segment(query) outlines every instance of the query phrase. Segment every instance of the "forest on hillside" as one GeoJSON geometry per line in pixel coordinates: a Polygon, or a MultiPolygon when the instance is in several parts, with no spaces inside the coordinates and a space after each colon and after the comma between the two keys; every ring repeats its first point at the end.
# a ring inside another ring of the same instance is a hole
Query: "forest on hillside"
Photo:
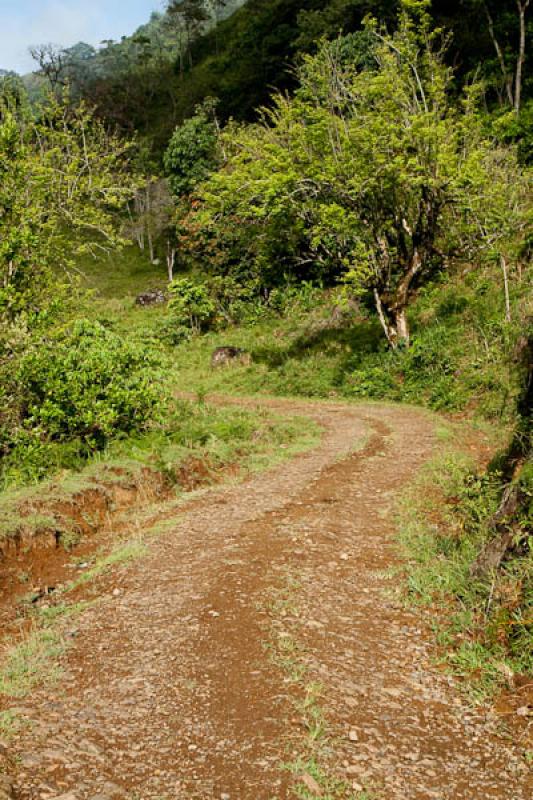
{"type": "Polygon", "coordinates": [[[397,401],[421,404],[450,415],[472,417],[502,431],[506,441],[486,472],[462,474],[456,496],[464,539],[443,537],[436,559],[465,560],[450,591],[473,605],[472,620],[487,633],[483,644],[514,659],[516,670],[531,670],[533,462],[532,457],[533,321],[531,257],[533,244],[531,179],[533,138],[532,17],[529,0],[247,0],[173,0],[133,36],[95,49],[81,44],[64,50],[45,43],[35,49],[36,73],[31,79],[3,73],[0,80],[0,484],[7,492],[95,462],[116,448],[141,450],[147,440],[210,442],[210,432],[172,405],[175,389],[205,393],[215,379],[211,372],[194,373],[191,358],[209,359],[208,349],[228,339],[249,355],[232,374],[231,391],[397,401]],[[130,290],[139,263],[143,285],[135,287],[161,304],[154,312],[135,307],[130,290]],[[129,302],[108,287],[120,277],[129,302]],[[485,608],[495,627],[478,622],[485,608]]]}

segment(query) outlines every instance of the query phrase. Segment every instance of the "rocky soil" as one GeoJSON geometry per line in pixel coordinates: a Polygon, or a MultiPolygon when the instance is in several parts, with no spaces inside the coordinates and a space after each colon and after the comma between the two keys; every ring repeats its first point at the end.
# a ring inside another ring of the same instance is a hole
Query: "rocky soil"
{"type": "Polygon", "coordinates": [[[16,800],[163,800],[279,800],[299,796],[377,797],[389,800],[530,800],[533,794],[531,773],[499,716],[489,709],[472,708],[451,679],[436,667],[428,619],[419,612],[407,612],[393,594],[395,501],[436,448],[432,417],[416,409],[272,401],[274,408],[315,418],[325,430],[318,448],[242,483],[213,488],[177,510],[171,524],[147,541],[147,553],[98,582],[99,600],[70,623],[62,680],[10,705],[23,721],[10,745],[16,800]],[[302,757],[321,759],[324,772],[340,782],[335,796],[306,767],[292,772],[282,767],[302,757]],[[300,701],[310,686],[318,687],[322,732],[314,739],[300,701]]]}

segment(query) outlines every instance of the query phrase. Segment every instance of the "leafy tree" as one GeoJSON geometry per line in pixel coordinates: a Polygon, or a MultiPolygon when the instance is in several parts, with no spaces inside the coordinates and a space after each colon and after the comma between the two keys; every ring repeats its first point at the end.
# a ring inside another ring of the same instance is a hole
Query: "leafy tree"
{"type": "Polygon", "coordinates": [[[6,110],[10,110],[20,115],[29,112],[29,100],[27,91],[23,81],[17,73],[10,71],[6,71],[0,70],[0,118],[6,110]]]}
{"type": "Polygon", "coordinates": [[[164,166],[169,179],[171,190],[177,198],[190,194],[198,183],[205,179],[210,172],[216,167],[218,160],[217,148],[218,134],[218,127],[215,114],[216,102],[208,98],[203,104],[197,107],[195,115],[186,121],[176,129],[171,139],[164,157],[164,166]]]}
{"type": "Polygon", "coordinates": [[[188,56],[189,66],[193,67],[193,60],[191,47],[194,41],[200,34],[209,18],[209,14],[204,0],[170,0],[168,7],[168,12],[170,16],[178,19],[178,24],[184,29],[186,36],[184,49],[180,49],[180,63],[182,71],[184,67],[184,56],[188,56]]]}
{"type": "Polygon", "coordinates": [[[51,439],[63,441],[75,436],[91,446],[102,446],[111,435],[143,425],[155,399],[146,386],[148,378],[136,370],[144,357],[141,351],[134,353],[104,331],[87,325],[59,336],[50,333],[69,313],[69,300],[62,271],[69,269],[77,254],[111,249],[121,244],[122,215],[138,183],[130,167],[130,145],[110,134],[83,105],[75,109],[53,97],[38,119],[5,105],[0,112],[0,460],[26,455],[39,474],[48,462],[45,443],[51,439]]]}
{"type": "Polygon", "coordinates": [[[383,22],[389,21],[394,22],[397,14],[398,0],[331,0],[325,3],[303,4],[302,6],[311,5],[310,9],[303,7],[298,16],[299,35],[296,44],[298,49],[305,52],[311,52],[316,50],[321,40],[326,39],[336,38],[341,34],[346,34],[359,29],[365,16],[371,14],[383,22]]]}
{"type": "Polygon", "coordinates": [[[129,144],[108,133],[83,105],[74,110],[52,98],[39,122],[24,121],[7,110],[0,123],[0,318],[4,323],[12,321],[21,314],[28,315],[43,310],[52,268],[68,267],[75,254],[111,248],[121,243],[120,228],[120,215],[133,191],[136,181],[129,169],[129,144]]]}
{"type": "Polygon", "coordinates": [[[452,97],[452,75],[444,61],[445,45],[431,29],[426,2],[409,1],[400,17],[398,32],[391,36],[369,20],[367,27],[374,37],[374,69],[360,69],[349,56],[345,39],[324,46],[315,57],[307,57],[300,73],[301,84],[293,100],[277,95],[273,110],[266,112],[264,124],[243,129],[226,137],[226,148],[233,148],[227,167],[208,181],[201,194],[213,222],[229,214],[262,227],[262,238],[279,229],[282,219],[298,217],[314,259],[331,265],[352,291],[370,294],[391,347],[409,343],[408,308],[417,289],[447,267],[449,257],[504,249],[506,233],[524,224],[520,177],[512,151],[499,149],[483,135],[473,89],[465,95],[459,108],[452,97]]]}

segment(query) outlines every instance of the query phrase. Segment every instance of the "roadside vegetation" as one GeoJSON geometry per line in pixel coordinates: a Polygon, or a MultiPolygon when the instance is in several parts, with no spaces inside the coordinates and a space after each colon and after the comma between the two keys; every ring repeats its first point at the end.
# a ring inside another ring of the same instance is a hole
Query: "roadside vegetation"
{"type": "Polygon", "coordinates": [[[406,572],[408,601],[425,605],[438,612],[433,623],[440,649],[441,658],[451,671],[463,679],[465,690],[479,703],[503,687],[510,692],[519,691],[528,685],[533,668],[533,587],[532,582],[533,566],[530,545],[532,513],[531,466],[524,470],[516,484],[525,496],[523,510],[506,524],[513,527],[513,541],[496,568],[480,571],[473,568],[494,537],[493,521],[501,503],[501,473],[493,468],[484,473],[478,473],[475,463],[463,456],[457,441],[447,454],[436,459],[406,499],[402,514],[402,549],[410,564],[406,572]]]}

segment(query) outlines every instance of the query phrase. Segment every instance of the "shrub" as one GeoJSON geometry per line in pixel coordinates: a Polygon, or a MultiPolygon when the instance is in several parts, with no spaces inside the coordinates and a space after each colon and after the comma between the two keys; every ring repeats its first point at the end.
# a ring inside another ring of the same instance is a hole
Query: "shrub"
{"type": "Polygon", "coordinates": [[[23,400],[20,406],[20,416],[23,429],[32,431],[43,438],[55,441],[68,441],[76,439],[93,450],[102,449],[109,440],[119,434],[142,429],[149,421],[158,402],[158,393],[153,378],[154,359],[147,350],[138,345],[125,341],[96,322],[79,320],[70,328],[39,344],[35,344],[21,359],[16,376],[19,395],[23,400]]]}
{"type": "Polygon", "coordinates": [[[277,311],[282,315],[286,315],[297,310],[303,313],[309,312],[320,306],[323,301],[323,287],[312,282],[303,280],[300,284],[287,283],[272,290],[269,297],[269,304],[271,308],[277,311]]]}
{"type": "Polygon", "coordinates": [[[207,330],[215,315],[215,304],[210,295],[209,289],[206,283],[195,281],[189,278],[180,278],[173,281],[169,288],[170,298],[168,306],[170,319],[168,324],[177,331],[185,334],[189,332],[198,333],[207,330]]]}

